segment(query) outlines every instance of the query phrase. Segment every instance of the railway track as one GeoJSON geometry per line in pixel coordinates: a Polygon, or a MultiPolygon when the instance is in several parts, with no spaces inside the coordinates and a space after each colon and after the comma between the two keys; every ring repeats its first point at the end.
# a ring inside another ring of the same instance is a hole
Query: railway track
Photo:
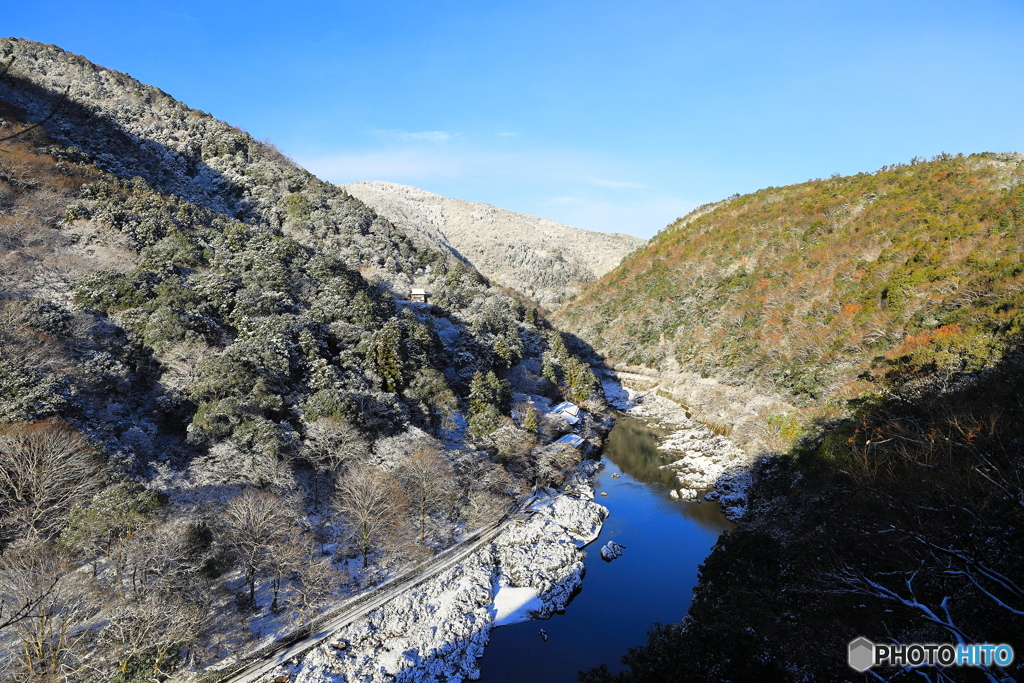
{"type": "Polygon", "coordinates": [[[459,543],[405,573],[386,582],[370,592],[347,600],[330,612],[248,655],[240,661],[223,669],[206,671],[201,679],[205,683],[254,683],[282,664],[303,655],[323,643],[335,632],[387,603],[402,593],[451,568],[500,534],[509,524],[527,517],[528,503],[516,511],[507,513],[494,523],[476,532],[459,543]]]}

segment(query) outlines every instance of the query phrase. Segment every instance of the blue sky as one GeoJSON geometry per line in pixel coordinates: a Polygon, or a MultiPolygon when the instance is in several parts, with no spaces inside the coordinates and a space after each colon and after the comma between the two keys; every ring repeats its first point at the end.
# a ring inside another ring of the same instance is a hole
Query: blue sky
{"type": "Polygon", "coordinates": [[[38,0],[4,8],[0,33],[52,43],[158,87],[191,105],[269,140],[319,176],[330,181],[387,180],[550,218],[579,227],[649,236],[699,204],[773,185],[862,171],[941,152],[1024,151],[1024,1],[746,2],[553,1],[549,2],[194,2],[78,2],[38,0]]]}

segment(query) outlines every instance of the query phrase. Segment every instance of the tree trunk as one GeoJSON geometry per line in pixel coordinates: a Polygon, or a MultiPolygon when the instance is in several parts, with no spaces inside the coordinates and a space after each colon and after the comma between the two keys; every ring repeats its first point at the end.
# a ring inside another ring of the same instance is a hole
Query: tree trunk
{"type": "Polygon", "coordinates": [[[249,590],[250,604],[254,604],[255,600],[254,596],[255,590],[255,568],[251,567],[247,569],[246,576],[246,580],[249,586],[249,590]]]}

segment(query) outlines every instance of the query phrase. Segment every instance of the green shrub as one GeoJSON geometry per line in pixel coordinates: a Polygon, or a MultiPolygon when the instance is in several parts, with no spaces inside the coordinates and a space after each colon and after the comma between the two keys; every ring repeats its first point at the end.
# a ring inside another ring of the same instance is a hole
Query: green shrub
{"type": "Polygon", "coordinates": [[[475,439],[480,440],[494,433],[502,423],[502,416],[496,407],[490,405],[486,405],[478,411],[471,414],[469,421],[469,433],[475,439]]]}
{"type": "Polygon", "coordinates": [[[152,292],[155,281],[153,274],[145,271],[137,271],[127,274],[101,270],[86,277],[78,283],[73,294],[75,301],[82,306],[105,313],[114,310],[121,310],[141,306],[145,304],[152,292]]]}
{"type": "Polygon", "coordinates": [[[300,194],[292,194],[284,197],[279,201],[278,205],[285,213],[288,220],[297,222],[305,220],[309,218],[312,210],[312,204],[306,197],[300,194]]]}
{"type": "Polygon", "coordinates": [[[158,493],[133,483],[120,483],[108,487],[96,494],[88,504],[75,506],[71,513],[68,526],[61,534],[60,543],[69,548],[92,553],[98,550],[108,556],[114,544],[123,537],[131,535],[151,521],[153,514],[163,504],[158,493]]]}

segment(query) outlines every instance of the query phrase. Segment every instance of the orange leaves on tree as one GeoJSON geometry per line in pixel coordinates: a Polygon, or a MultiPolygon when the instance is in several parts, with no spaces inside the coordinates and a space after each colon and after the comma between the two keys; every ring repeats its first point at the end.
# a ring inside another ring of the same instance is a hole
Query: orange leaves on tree
{"type": "Polygon", "coordinates": [[[962,326],[955,324],[942,326],[933,330],[927,330],[915,335],[909,335],[904,339],[902,343],[890,350],[886,355],[890,357],[895,357],[905,355],[910,353],[917,349],[923,348],[930,345],[937,339],[963,334],[962,326]]]}

